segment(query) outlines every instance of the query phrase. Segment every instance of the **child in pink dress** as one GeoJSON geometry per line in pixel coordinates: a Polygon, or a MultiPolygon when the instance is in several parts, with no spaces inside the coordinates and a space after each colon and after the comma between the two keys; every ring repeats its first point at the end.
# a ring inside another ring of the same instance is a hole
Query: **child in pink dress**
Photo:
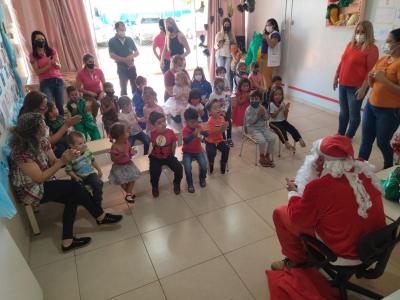
{"type": "Polygon", "coordinates": [[[109,176],[109,180],[111,184],[120,185],[126,193],[125,200],[129,203],[134,203],[135,194],[133,192],[135,182],[140,176],[140,171],[131,159],[138,152],[133,148],[131,147],[128,141],[130,134],[130,128],[126,122],[115,122],[110,129],[110,137],[112,144],[113,142],[110,152],[113,164],[109,176]]]}

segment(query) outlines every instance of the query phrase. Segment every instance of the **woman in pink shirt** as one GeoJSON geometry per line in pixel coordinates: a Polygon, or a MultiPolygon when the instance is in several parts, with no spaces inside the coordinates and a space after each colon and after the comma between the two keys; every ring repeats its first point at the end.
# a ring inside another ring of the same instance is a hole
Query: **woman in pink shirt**
{"type": "Polygon", "coordinates": [[[56,49],[49,47],[47,40],[44,34],[39,31],[33,31],[31,35],[32,51],[29,56],[29,60],[35,73],[38,77],[40,82],[40,91],[46,94],[49,101],[54,101],[58,110],[60,115],[64,115],[64,111],[63,107],[64,103],[64,81],[60,70],[61,66],[56,49]]]}
{"type": "MultiPolygon", "coordinates": [[[[165,40],[166,32],[165,28],[164,19],[160,19],[159,22],[160,33],[155,37],[152,46],[154,55],[155,55],[160,63],[160,67],[161,65],[161,57],[163,50],[165,46],[165,40]],[[159,53],[157,53],[157,49],[159,49],[159,53]]],[[[162,73],[165,74],[170,68],[170,53],[166,52],[163,63],[164,63],[162,67],[161,68],[162,73]]]]}
{"type": "Polygon", "coordinates": [[[77,73],[76,80],[76,84],[77,88],[83,95],[85,99],[93,101],[92,108],[92,113],[94,117],[97,116],[99,106],[96,100],[102,99],[105,95],[103,89],[103,85],[105,81],[104,75],[101,69],[95,66],[94,57],[92,54],[88,53],[83,56],[83,68],[77,73]]]}

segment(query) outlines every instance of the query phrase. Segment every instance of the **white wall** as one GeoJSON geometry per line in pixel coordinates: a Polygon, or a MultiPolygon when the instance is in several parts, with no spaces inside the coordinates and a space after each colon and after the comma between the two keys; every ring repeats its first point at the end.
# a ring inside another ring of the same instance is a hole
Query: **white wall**
{"type": "MultiPolygon", "coordinates": [[[[326,0],[258,0],[256,4],[256,11],[248,16],[247,31],[251,39],[254,30],[261,31],[267,19],[271,17],[276,18],[279,24],[284,24],[286,3],[287,3],[286,24],[283,28],[283,55],[281,67],[279,71],[285,81],[286,85],[311,92],[333,100],[338,100],[338,94],[332,90],[332,82],[339,60],[346,45],[351,39],[353,28],[325,27],[326,0]]],[[[338,104],[325,99],[289,89],[288,93],[293,97],[333,110],[338,110],[338,104]]],[[[377,18],[377,8],[380,0],[368,0],[365,18],[376,24],[377,18]]],[[[380,39],[378,46],[383,43],[380,39]]]]}

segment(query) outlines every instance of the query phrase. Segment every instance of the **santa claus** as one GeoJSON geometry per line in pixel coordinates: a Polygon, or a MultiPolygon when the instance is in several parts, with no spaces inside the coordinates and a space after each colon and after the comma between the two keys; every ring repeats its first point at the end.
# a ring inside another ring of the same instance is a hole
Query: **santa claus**
{"type": "Polygon", "coordinates": [[[294,267],[299,266],[306,261],[306,253],[299,236],[303,233],[315,236],[331,248],[336,255],[342,259],[345,264],[357,264],[357,245],[361,237],[386,225],[381,192],[380,183],[373,171],[373,167],[367,162],[358,161],[353,158],[354,153],[350,138],[336,135],[324,138],[315,142],[310,155],[306,157],[303,165],[299,170],[294,181],[287,179],[287,184],[289,203],[274,210],[273,218],[278,238],[282,248],[282,253],[286,258],[271,265],[272,270],[281,270],[287,267],[294,267]]]}

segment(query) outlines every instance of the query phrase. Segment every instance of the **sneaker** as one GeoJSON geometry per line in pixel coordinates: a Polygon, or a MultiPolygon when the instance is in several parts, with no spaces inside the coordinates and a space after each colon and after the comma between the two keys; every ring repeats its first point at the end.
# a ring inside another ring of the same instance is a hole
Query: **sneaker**
{"type": "Polygon", "coordinates": [[[289,268],[293,268],[298,266],[300,264],[295,263],[288,258],[286,258],[280,261],[276,261],[271,264],[271,269],[277,271],[282,270],[286,267],[289,268]]]}
{"type": "Polygon", "coordinates": [[[206,187],[206,179],[205,178],[201,178],[200,181],[200,187],[203,187],[201,188],[206,187]]]}
{"type": "Polygon", "coordinates": [[[175,184],[174,182],[174,192],[176,195],[180,194],[181,190],[180,188],[180,184],[175,184]]]}
{"type": "Polygon", "coordinates": [[[63,253],[70,251],[74,249],[83,247],[87,245],[91,242],[91,238],[89,237],[85,237],[77,238],[73,237],[73,239],[72,243],[68,246],[66,246],[66,247],[62,245],[62,252],[65,252],[63,253]]]}
{"type": "Polygon", "coordinates": [[[154,198],[160,197],[159,196],[159,192],[158,188],[154,188],[153,186],[152,190],[152,194],[154,198]]]}
{"type": "Polygon", "coordinates": [[[188,192],[190,193],[194,193],[195,191],[195,189],[193,185],[189,186],[188,187],[188,192]]]}
{"type": "Polygon", "coordinates": [[[98,225],[111,224],[117,223],[121,221],[123,217],[122,215],[115,215],[110,213],[106,213],[104,218],[101,221],[97,220],[96,221],[98,225]]]}
{"type": "Polygon", "coordinates": [[[232,148],[233,146],[234,148],[234,144],[232,140],[230,139],[228,139],[227,142],[228,146],[232,148]]]}
{"type": "Polygon", "coordinates": [[[129,203],[135,203],[135,200],[134,200],[136,196],[135,194],[131,195],[133,194],[127,194],[125,198],[125,200],[129,203]]]}

